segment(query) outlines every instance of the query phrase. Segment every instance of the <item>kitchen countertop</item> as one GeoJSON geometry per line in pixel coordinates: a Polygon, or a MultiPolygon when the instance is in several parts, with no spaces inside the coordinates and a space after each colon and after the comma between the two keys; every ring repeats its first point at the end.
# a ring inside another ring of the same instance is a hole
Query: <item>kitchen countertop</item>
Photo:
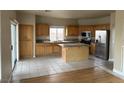
{"type": "Polygon", "coordinates": [[[89,48],[89,45],[88,44],[80,43],[69,43],[65,44],[58,44],[59,46],[64,47],[77,47],[88,46],[89,48]]]}
{"type": "Polygon", "coordinates": [[[60,44],[73,43],[79,43],[79,41],[41,41],[43,42],[37,41],[39,42],[36,41],[37,44],[41,43],[42,44],[48,44],[46,43],[55,44],[60,44]]]}

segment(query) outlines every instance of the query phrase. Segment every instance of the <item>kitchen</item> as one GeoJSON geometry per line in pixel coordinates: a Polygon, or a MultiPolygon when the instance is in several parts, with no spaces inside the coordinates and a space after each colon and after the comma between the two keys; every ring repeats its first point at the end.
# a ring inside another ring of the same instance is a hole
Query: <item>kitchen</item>
{"type": "MultiPolygon", "coordinates": [[[[109,28],[109,24],[93,25],[79,25],[81,26],[75,25],[69,25],[64,27],[63,25],[62,29],[63,27],[63,31],[61,36],[61,38],[59,34],[58,38],[59,36],[60,38],[60,40],[56,40],[57,41],[53,40],[50,40],[50,37],[51,35],[49,30],[53,28],[50,28],[50,25],[43,23],[37,23],[36,21],[36,25],[35,29],[36,31],[35,35],[36,33],[35,39],[36,37],[35,43],[36,41],[36,48],[35,48],[36,50],[34,51],[37,51],[37,46],[38,48],[37,44],[40,43],[44,43],[46,44],[53,43],[56,45],[54,45],[53,49],[52,47],[50,48],[54,50],[54,47],[57,49],[55,51],[57,52],[58,49],[58,54],[59,52],[59,47],[57,47],[57,45],[54,43],[70,43],[68,42],[73,43],[80,43],[83,36],[81,36],[81,33],[84,32],[90,31],[91,36],[88,37],[92,38],[93,43],[94,42],[93,40],[95,37],[95,30],[98,29],[98,30],[101,29],[107,29],[105,30],[109,29],[107,30],[111,29],[109,28]]],[[[91,49],[90,53],[93,54],[94,54],[93,47],[94,46],[91,46],[91,49]]],[[[36,52],[36,56],[44,55],[46,55],[41,52],[41,54],[37,54],[37,52],[36,52]]],[[[30,38],[33,38],[33,32],[31,33],[32,35],[30,38]]],[[[60,26],[56,26],[56,28],[62,27],[60,26]]],[[[57,38],[57,36],[54,37],[56,37],[55,39],[57,38]]],[[[23,33],[24,32],[20,31],[21,32],[23,33]]],[[[26,33],[24,31],[25,35],[26,33]]],[[[24,39],[23,36],[22,39],[24,39]]],[[[21,30],[21,25],[20,28],[21,30]]],[[[85,41],[84,43],[86,43],[85,41]]],[[[45,50],[47,50],[46,48],[45,50]]],[[[47,53],[46,54],[47,56],[47,53]]]]}
{"type": "MultiPolygon", "coordinates": [[[[50,29],[49,26],[45,26],[47,27],[49,27],[45,29],[44,27],[44,31],[43,29],[42,31],[44,24],[36,24],[36,40],[37,38],[36,43],[36,57],[41,56],[55,55],[59,55],[64,54],[61,56],[65,56],[66,55],[62,52],[64,51],[63,47],[70,47],[72,50],[72,47],[76,46],[78,47],[79,45],[79,47],[84,45],[83,43],[82,45],[78,39],[79,32],[78,30],[78,26],[72,25],[73,26],[68,26],[67,28],[59,26],[56,26],[52,27],[51,25],[50,29]],[[65,39],[65,37],[68,38],[70,37],[71,38],[73,37],[75,39],[65,39]],[[48,39],[45,38],[49,37],[48,38],[48,39]],[[42,47],[44,49],[41,49],[42,47]],[[66,28],[66,32],[65,30],[66,28]],[[40,39],[41,38],[43,39],[40,39]],[[41,50],[41,53],[40,51],[41,50]],[[42,51],[43,50],[45,51],[42,51]]],[[[87,55],[89,51],[87,48],[87,55]]],[[[78,53],[76,54],[75,52],[75,55],[78,55],[78,53]]],[[[88,54],[87,57],[86,59],[88,59],[88,54]]]]}
{"type": "MultiPolygon", "coordinates": [[[[21,13],[19,10],[17,13],[18,17],[17,18],[20,24],[19,25],[19,49],[19,55],[20,62],[26,63],[25,61],[29,59],[33,60],[32,61],[38,58],[41,59],[40,61],[42,61],[42,57],[44,60],[43,62],[46,62],[45,58],[51,60],[52,60],[53,57],[58,58],[59,58],[58,62],[60,61],[71,64],[81,64],[84,62],[85,64],[91,55],[95,55],[95,30],[110,30],[110,26],[109,22],[100,24],[87,24],[83,25],[77,24],[77,19],[68,19],[44,17],[39,15],[33,15],[25,13],[21,13]],[[90,38],[90,39],[87,44],[87,42],[82,42],[82,39],[85,37],[82,37],[82,33],[84,32],[90,32],[90,34],[88,38],[90,38]]],[[[49,15],[49,12],[47,12],[43,11],[44,15],[48,13],[49,15]]],[[[109,16],[105,17],[107,19],[108,17],[109,16]]],[[[20,64],[22,63],[18,63],[16,64],[20,64]]],[[[79,66],[78,70],[80,68],[79,66]]],[[[58,70],[59,74],[61,71],[59,72],[58,70]]],[[[22,11],[25,12],[27,11],[22,11]]],[[[40,75],[35,75],[38,76],[40,75]]]]}
{"type": "Polygon", "coordinates": [[[122,1],[109,1],[105,2],[97,1],[90,2],[85,0],[75,1],[69,2],[71,1],[42,1],[38,2],[35,0],[30,2],[28,1],[4,1],[5,2],[1,1],[0,20],[0,70],[0,83],[15,83],[13,87],[11,84],[1,84],[0,90],[3,92],[23,92],[21,91],[32,93],[37,91],[46,92],[67,92],[68,90],[73,92],[82,91],[82,92],[86,91],[90,92],[103,90],[107,92],[111,91],[113,93],[117,91],[123,91],[123,85],[121,89],[120,84],[115,87],[113,83],[123,83],[124,81],[124,31],[124,14],[123,5],[122,1]],[[108,87],[107,83],[111,83],[108,87]],[[94,85],[99,82],[99,85],[94,85]]]}

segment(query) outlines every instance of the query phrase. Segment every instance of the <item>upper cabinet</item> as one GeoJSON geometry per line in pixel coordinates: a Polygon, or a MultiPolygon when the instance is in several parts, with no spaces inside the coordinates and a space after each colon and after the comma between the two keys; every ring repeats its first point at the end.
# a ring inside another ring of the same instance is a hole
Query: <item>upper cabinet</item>
{"type": "Polygon", "coordinates": [[[95,30],[110,30],[110,24],[98,24],[96,25],[80,25],[79,28],[79,33],[83,32],[84,31],[91,31],[92,38],[93,37],[95,37],[95,30]]]}
{"type": "Polygon", "coordinates": [[[47,24],[36,24],[36,36],[49,36],[49,25],[47,24]]]}
{"type": "Polygon", "coordinates": [[[69,25],[71,26],[67,26],[66,31],[66,36],[78,36],[79,34],[79,30],[77,25],[69,25]]]}
{"type": "Polygon", "coordinates": [[[94,25],[94,29],[99,30],[110,30],[110,24],[97,24],[99,25],[94,25]]]}
{"type": "Polygon", "coordinates": [[[20,42],[21,41],[26,40],[24,41],[29,41],[33,39],[32,36],[33,38],[33,33],[32,35],[33,31],[33,26],[31,25],[26,25],[20,24],[19,27],[19,32],[20,30],[19,37],[20,42]]]}
{"type": "Polygon", "coordinates": [[[94,26],[92,25],[80,25],[79,28],[79,33],[83,32],[84,31],[91,31],[91,34],[93,38],[95,35],[95,33],[94,26]]]}

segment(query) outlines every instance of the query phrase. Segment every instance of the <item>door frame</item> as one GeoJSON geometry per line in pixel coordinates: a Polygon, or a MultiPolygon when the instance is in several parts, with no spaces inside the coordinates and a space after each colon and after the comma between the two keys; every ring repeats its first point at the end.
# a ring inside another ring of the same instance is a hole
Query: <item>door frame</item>
{"type": "MultiPolygon", "coordinates": [[[[18,21],[15,20],[12,20],[12,19],[10,20],[10,27],[12,23],[13,25],[16,25],[16,57],[17,58],[16,61],[19,61],[19,32],[18,32],[18,25],[19,24],[18,21]]],[[[14,64],[13,70],[14,70],[15,64],[14,64]]],[[[12,53],[11,53],[11,58],[12,58],[12,53]]],[[[11,52],[12,52],[12,51],[11,52]]]]}

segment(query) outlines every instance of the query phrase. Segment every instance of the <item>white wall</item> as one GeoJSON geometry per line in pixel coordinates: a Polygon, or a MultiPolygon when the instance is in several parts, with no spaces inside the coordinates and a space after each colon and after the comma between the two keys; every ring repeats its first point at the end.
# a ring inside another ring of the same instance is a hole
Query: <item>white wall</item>
{"type": "Polygon", "coordinates": [[[116,11],[115,16],[115,37],[114,41],[115,39],[114,52],[114,71],[118,73],[122,73],[124,76],[124,61],[123,63],[121,59],[122,59],[121,55],[122,56],[121,54],[122,52],[121,48],[122,50],[122,46],[124,46],[124,11],[120,10],[121,11],[116,11]]]}
{"type": "Polygon", "coordinates": [[[0,12],[0,82],[1,80],[1,10],[0,12]]]}
{"type": "Polygon", "coordinates": [[[40,16],[36,16],[36,23],[45,23],[51,25],[63,26],[70,25],[77,25],[78,24],[77,20],[73,19],[64,19],[56,18],[44,17],[40,16]]]}
{"type": "Polygon", "coordinates": [[[110,20],[110,41],[109,54],[109,61],[114,61],[114,49],[115,41],[114,43],[115,39],[114,41],[115,35],[115,12],[110,14],[112,15],[109,17],[111,17],[110,20]]]}
{"type": "Polygon", "coordinates": [[[33,25],[33,55],[35,58],[35,15],[32,14],[20,13],[15,14],[18,16],[16,16],[17,18],[17,22],[18,20],[19,24],[22,24],[33,25]]]}
{"type": "Polygon", "coordinates": [[[110,23],[110,16],[106,16],[106,17],[95,18],[83,19],[79,19],[78,22],[79,25],[90,25],[99,24],[103,24],[110,23]]]}
{"type": "Polygon", "coordinates": [[[17,22],[18,20],[19,24],[23,24],[34,25],[35,23],[35,15],[31,14],[21,13],[17,12],[16,14],[17,18],[17,22]]]}
{"type": "Polygon", "coordinates": [[[1,68],[2,73],[1,71],[2,79],[3,82],[7,82],[10,77],[11,71],[12,73],[12,69],[11,54],[11,50],[10,45],[11,47],[11,33],[10,28],[11,30],[11,25],[10,21],[11,19],[15,19],[16,18],[16,14],[15,11],[1,11],[1,64],[2,70],[1,68]]]}
{"type": "Polygon", "coordinates": [[[88,25],[99,24],[103,24],[110,23],[110,16],[103,17],[97,18],[82,19],[76,20],[78,19],[66,19],[52,18],[48,17],[36,16],[36,23],[45,23],[51,25],[64,25],[62,26],[69,25],[79,25],[77,24],[82,25],[88,25]]]}

